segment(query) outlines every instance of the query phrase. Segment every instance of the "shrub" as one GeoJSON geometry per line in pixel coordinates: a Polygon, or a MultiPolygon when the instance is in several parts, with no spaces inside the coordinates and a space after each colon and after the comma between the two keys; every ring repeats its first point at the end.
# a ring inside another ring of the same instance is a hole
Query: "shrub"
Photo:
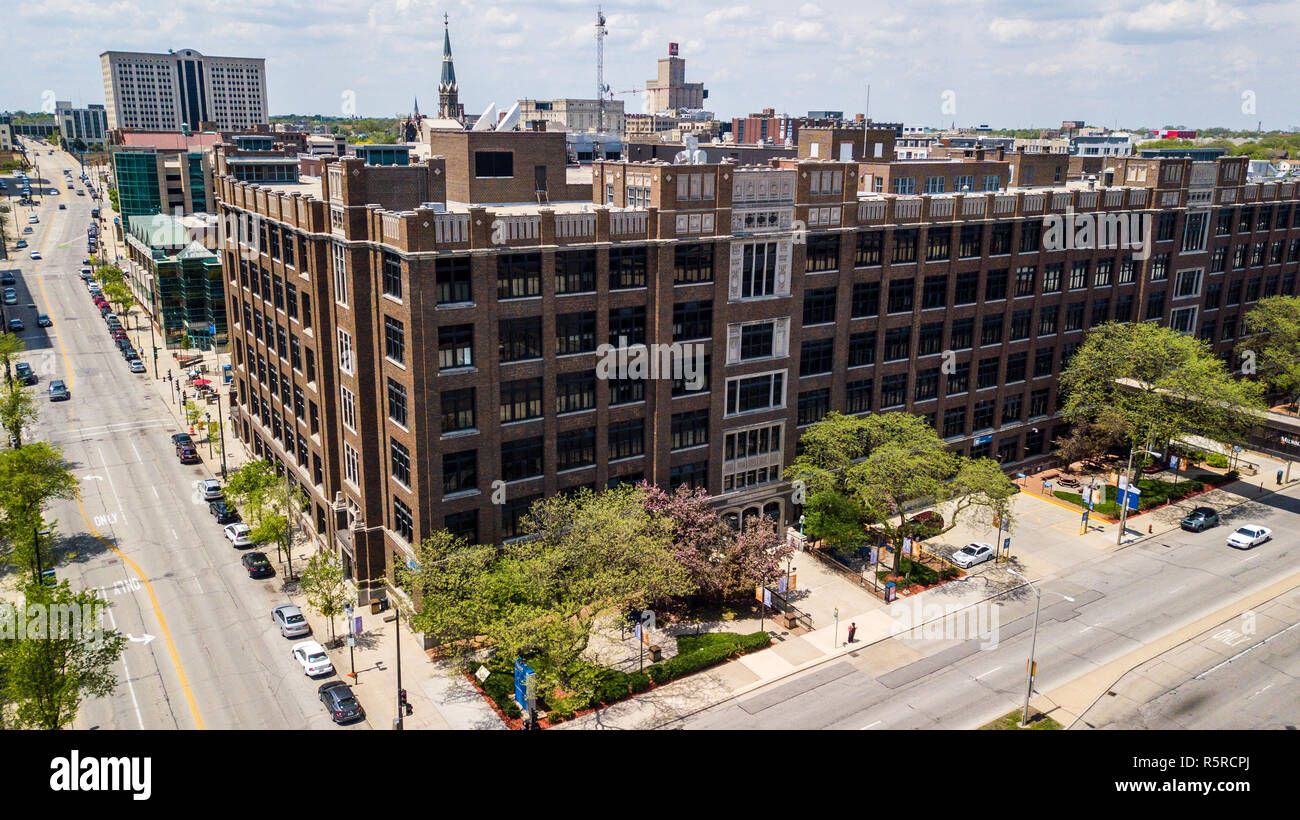
{"type": "Polygon", "coordinates": [[[1208,467],[1219,468],[1226,468],[1228,465],[1228,459],[1224,454],[1218,453],[1209,453],[1204,460],[1208,467]]]}
{"type": "Polygon", "coordinates": [[[650,677],[643,672],[639,671],[627,675],[629,686],[629,690],[631,694],[639,694],[649,688],[650,682],[650,677]]]}
{"type": "Polygon", "coordinates": [[[594,698],[598,703],[606,704],[614,702],[628,695],[629,691],[629,683],[627,674],[617,670],[603,670],[598,679],[594,698]]]}
{"type": "Polygon", "coordinates": [[[944,580],[951,580],[959,576],[960,571],[957,567],[947,566],[940,571],[940,577],[944,580]]]}
{"type": "Polygon", "coordinates": [[[1238,480],[1240,477],[1239,471],[1234,469],[1225,474],[1222,479],[1223,483],[1227,483],[1238,480]]]}

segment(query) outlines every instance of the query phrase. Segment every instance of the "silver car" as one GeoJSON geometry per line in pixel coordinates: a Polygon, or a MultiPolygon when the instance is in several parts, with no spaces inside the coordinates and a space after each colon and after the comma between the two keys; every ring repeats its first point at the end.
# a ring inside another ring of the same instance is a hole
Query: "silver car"
{"type": "Polygon", "coordinates": [[[289,638],[303,636],[311,633],[311,628],[298,606],[291,604],[283,604],[273,608],[271,614],[273,621],[278,627],[283,637],[289,638]]]}
{"type": "Polygon", "coordinates": [[[222,499],[222,490],[220,482],[215,479],[205,479],[196,482],[196,487],[201,494],[203,499],[208,501],[222,499]]]}

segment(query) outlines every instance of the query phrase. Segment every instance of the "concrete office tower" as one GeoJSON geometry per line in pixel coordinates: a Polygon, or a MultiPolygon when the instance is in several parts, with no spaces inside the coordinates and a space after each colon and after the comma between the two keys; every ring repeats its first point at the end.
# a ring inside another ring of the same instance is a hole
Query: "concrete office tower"
{"type": "Polygon", "coordinates": [[[132,128],[155,130],[204,130],[203,124],[210,124],[214,130],[235,130],[252,128],[269,122],[264,58],[215,57],[186,49],[163,54],[107,51],[101,54],[108,124],[109,129],[132,128]]]}

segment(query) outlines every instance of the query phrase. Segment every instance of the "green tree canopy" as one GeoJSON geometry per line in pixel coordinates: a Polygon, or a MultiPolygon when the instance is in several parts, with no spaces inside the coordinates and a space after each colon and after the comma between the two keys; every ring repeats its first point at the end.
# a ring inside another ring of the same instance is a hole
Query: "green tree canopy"
{"type": "Polygon", "coordinates": [[[1244,328],[1248,336],[1239,343],[1236,353],[1244,368],[1252,364],[1259,377],[1272,391],[1285,395],[1293,406],[1300,400],[1300,297],[1288,296],[1271,296],[1263,299],[1245,316],[1244,328]]]}

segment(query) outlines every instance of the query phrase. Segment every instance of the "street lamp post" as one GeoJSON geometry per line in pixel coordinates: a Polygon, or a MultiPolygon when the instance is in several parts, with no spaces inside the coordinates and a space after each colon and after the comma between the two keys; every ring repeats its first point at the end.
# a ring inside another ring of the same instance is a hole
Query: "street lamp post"
{"type": "Polygon", "coordinates": [[[396,664],[398,699],[397,717],[394,725],[396,730],[404,730],[404,708],[401,675],[400,632],[400,605],[394,605],[395,618],[394,622],[395,632],[396,664]]]}
{"type": "Polygon", "coordinates": [[[227,473],[226,448],[224,437],[224,428],[221,410],[221,398],[219,390],[217,393],[217,420],[220,439],[220,447],[222,459],[222,477],[223,481],[227,478],[227,473]]]}
{"type": "MultiPolygon", "coordinates": [[[[1029,717],[1029,703],[1032,694],[1035,668],[1036,637],[1038,625],[1042,594],[1034,584],[1025,576],[1012,569],[1007,570],[1012,574],[1021,577],[1036,595],[1036,605],[1031,640],[1031,649],[1027,669],[1026,693],[1022,716],[1021,727],[1027,726],[1029,717]]],[[[1052,593],[1058,595],[1068,602],[1074,602],[1075,598],[1059,593],[1052,593]]]]}

